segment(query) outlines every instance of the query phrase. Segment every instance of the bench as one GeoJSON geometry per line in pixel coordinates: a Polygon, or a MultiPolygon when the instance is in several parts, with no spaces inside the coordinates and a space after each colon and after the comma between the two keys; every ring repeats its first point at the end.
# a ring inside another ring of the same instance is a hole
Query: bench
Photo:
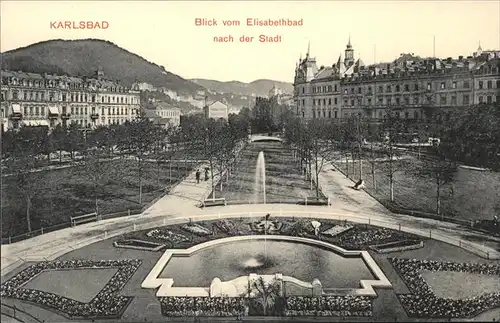
{"type": "Polygon", "coordinates": [[[73,217],[70,217],[71,222],[71,226],[73,227],[79,224],[80,224],[92,221],[96,221],[98,220],[98,216],[96,212],[95,212],[87,214],[73,217]]]}
{"type": "Polygon", "coordinates": [[[227,204],[225,198],[216,198],[214,199],[207,199],[203,201],[203,209],[204,207],[215,206],[219,206],[223,205],[226,206],[227,204]]]}

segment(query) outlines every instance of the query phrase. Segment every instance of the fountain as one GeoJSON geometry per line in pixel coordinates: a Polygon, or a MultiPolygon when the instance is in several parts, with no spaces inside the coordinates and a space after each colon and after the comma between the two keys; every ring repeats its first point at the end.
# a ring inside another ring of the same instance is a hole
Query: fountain
{"type": "Polygon", "coordinates": [[[258,204],[260,200],[259,196],[263,196],[263,203],[266,204],[266,184],[265,163],[264,154],[261,150],[258,155],[256,166],[255,176],[254,189],[254,203],[258,204]]]}

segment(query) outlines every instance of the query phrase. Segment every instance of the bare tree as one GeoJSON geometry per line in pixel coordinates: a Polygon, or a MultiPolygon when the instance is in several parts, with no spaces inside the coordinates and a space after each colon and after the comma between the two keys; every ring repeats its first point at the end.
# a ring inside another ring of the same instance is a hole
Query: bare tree
{"type": "Polygon", "coordinates": [[[405,168],[400,158],[401,154],[401,150],[397,148],[397,144],[400,140],[401,134],[404,126],[400,119],[398,114],[390,108],[386,110],[385,118],[382,125],[382,128],[384,132],[383,139],[384,140],[383,147],[383,151],[388,160],[388,164],[387,177],[389,178],[390,190],[390,201],[394,203],[394,184],[395,174],[405,168]]]}

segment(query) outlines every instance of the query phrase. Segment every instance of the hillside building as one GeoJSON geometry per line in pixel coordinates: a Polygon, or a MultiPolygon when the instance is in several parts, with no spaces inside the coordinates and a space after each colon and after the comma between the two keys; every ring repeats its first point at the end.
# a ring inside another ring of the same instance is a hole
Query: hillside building
{"type": "Polygon", "coordinates": [[[206,118],[220,119],[221,118],[227,120],[228,120],[228,106],[225,104],[219,101],[215,101],[215,102],[205,106],[203,110],[204,110],[204,114],[206,118]]]}
{"type": "Polygon", "coordinates": [[[83,78],[45,74],[30,73],[19,71],[1,71],[1,106],[2,126],[4,130],[18,128],[22,126],[46,126],[50,128],[54,127],[58,124],[67,125],[74,123],[85,129],[90,129],[100,125],[121,124],[128,120],[132,120],[137,117],[140,106],[140,97],[138,91],[134,91],[115,82],[105,79],[102,70],[98,70],[94,78],[83,78]]]}
{"type": "Polygon", "coordinates": [[[482,51],[481,47],[471,56],[465,58],[461,56],[457,59],[421,58],[412,54],[403,54],[391,63],[382,63],[365,66],[361,59],[354,60],[354,50],[349,38],[345,51],[332,66],[317,68],[315,57],[311,57],[309,49],[304,59],[300,59],[296,66],[294,84],[294,111],[297,116],[304,118],[345,118],[351,116],[364,116],[379,119],[383,118],[388,107],[403,118],[410,119],[430,118],[437,110],[449,110],[459,107],[465,107],[480,103],[500,102],[500,51],[482,51]]]}

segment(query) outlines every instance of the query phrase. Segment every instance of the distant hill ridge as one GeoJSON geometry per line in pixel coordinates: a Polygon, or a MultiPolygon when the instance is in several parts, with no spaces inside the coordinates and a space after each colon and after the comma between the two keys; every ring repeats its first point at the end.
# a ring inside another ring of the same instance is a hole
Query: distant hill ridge
{"type": "Polygon", "coordinates": [[[219,92],[239,94],[242,95],[250,95],[253,93],[259,96],[267,96],[272,87],[275,86],[280,89],[286,93],[291,94],[293,93],[293,84],[291,83],[276,81],[265,79],[261,79],[248,83],[237,81],[233,81],[223,82],[214,80],[206,79],[189,79],[192,81],[208,89],[219,92]]]}
{"type": "Polygon", "coordinates": [[[158,87],[164,87],[185,94],[193,94],[200,90],[204,90],[201,86],[170,72],[166,71],[164,67],[148,61],[142,57],[126,50],[109,41],[97,39],[65,40],[57,39],[44,41],[20,48],[1,53],[1,70],[20,70],[28,72],[62,74],[76,76],[92,76],[98,68],[102,68],[106,77],[115,80],[129,87],[135,82],[146,82],[158,87]]]}

